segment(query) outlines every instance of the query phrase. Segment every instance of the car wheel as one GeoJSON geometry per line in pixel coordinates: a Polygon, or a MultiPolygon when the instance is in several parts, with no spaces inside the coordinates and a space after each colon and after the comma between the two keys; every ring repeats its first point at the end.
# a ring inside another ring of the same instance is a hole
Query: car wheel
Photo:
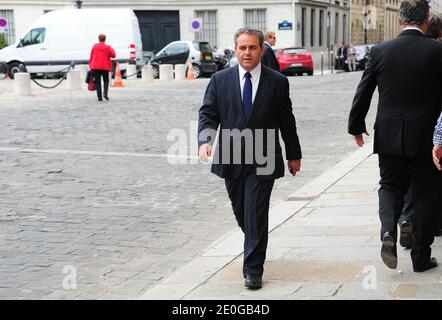
{"type": "Polygon", "coordinates": [[[312,70],[308,72],[308,76],[313,76],[313,70],[312,70]]]}
{"type": "Polygon", "coordinates": [[[6,77],[7,74],[8,76],[8,71],[9,69],[7,64],[2,62],[0,62],[0,79],[2,79],[6,77]]]}
{"type": "MultiPolygon", "coordinates": [[[[21,63],[17,62],[14,62],[9,64],[8,76],[12,79],[14,79],[14,74],[18,72],[20,72],[20,67],[21,63]]],[[[26,69],[23,64],[24,70],[25,73],[26,71],[26,69]]]]}
{"type": "Polygon", "coordinates": [[[154,79],[158,79],[159,77],[159,66],[155,65],[152,66],[153,77],[154,79]]]}
{"type": "Polygon", "coordinates": [[[200,78],[202,74],[201,75],[201,70],[199,66],[196,64],[192,64],[193,71],[195,76],[195,78],[200,78]]]}

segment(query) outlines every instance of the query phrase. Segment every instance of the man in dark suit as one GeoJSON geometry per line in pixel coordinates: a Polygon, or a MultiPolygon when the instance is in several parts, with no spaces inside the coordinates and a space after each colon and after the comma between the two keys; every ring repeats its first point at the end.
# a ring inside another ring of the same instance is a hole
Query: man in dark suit
{"type": "Polygon", "coordinates": [[[212,154],[212,148],[216,135],[216,130],[220,126],[220,132],[214,155],[211,171],[225,180],[226,187],[233,209],[235,217],[245,235],[243,271],[246,287],[252,289],[260,289],[262,284],[262,277],[268,239],[268,216],[270,196],[274,184],[274,180],[284,175],[284,163],[279,138],[279,130],[285,143],[286,156],[289,170],[293,176],[300,170],[301,160],[301,151],[289,94],[289,84],[287,78],[260,63],[263,52],[263,33],[258,30],[243,28],[235,34],[235,51],[239,65],[216,73],[212,77],[205,93],[203,104],[199,112],[198,140],[199,146],[199,158],[205,163],[212,154]]]}
{"type": "Polygon", "coordinates": [[[379,200],[379,212],[381,223],[381,258],[387,266],[393,269],[397,267],[397,252],[396,248],[397,232],[396,227],[403,205],[404,196],[410,186],[412,190],[412,199],[415,209],[412,219],[413,237],[411,256],[414,272],[421,272],[437,266],[437,260],[431,257],[431,245],[434,240],[433,230],[438,178],[437,170],[432,163],[432,135],[442,106],[442,44],[423,36],[427,28],[429,17],[429,6],[426,0],[404,0],[400,6],[400,22],[404,29],[397,38],[373,47],[365,70],[356,92],[350,114],[348,132],[353,135],[358,147],[364,144],[363,134],[368,135],[365,124],[365,120],[374,90],[378,87],[379,99],[375,125],[374,152],[379,154],[380,179],[379,200]]]}
{"type": "Polygon", "coordinates": [[[261,59],[261,63],[266,66],[271,68],[276,71],[280,72],[280,66],[277,60],[274,52],[272,48],[275,45],[276,41],[276,37],[275,32],[274,32],[269,31],[264,33],[264,40],[265,38],[264,47],[264,53],[261,59]]]}
{"type": "Polygon", "coordinates": [[[337,51],[336,63],[336,67],[334,67],[338,70],[344,70],[345,60],[346,62],[347,56],[347,49],[343,42],[341,44],[337,51]]]}

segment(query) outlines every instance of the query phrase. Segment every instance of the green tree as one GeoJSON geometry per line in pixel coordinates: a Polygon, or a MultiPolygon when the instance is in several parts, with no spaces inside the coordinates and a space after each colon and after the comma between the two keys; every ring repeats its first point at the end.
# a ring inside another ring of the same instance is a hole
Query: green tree
{"type": "Polygon", "coordinates": [[[6,45],[6,40],[4,34],[0,34],[0,49],[4,48],[6,45]]]}

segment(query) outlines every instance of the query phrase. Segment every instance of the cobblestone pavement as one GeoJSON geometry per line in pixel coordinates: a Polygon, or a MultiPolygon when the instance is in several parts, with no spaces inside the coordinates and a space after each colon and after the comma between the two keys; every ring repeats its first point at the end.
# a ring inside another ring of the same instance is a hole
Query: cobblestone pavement
{"type": "MultiPolygon", "coordinates": [[[[167,139],[171,129],[183,129],[191,146],[195,141],[191,129],[194,125],[208,79],[193,81],[144,83],[140,80],[126,81],[124,89],[110,89],[110,101],[98,103],[88,91],[72,93],[60,89],[50,93],[39,91],[32,97],[16,97],[11,94],[11,81],[0,83],[0,299],[132,299],[194,258],[214,241],[236,227],[222,180],[209,173],[209,166],[201,164],[170,164],[165,155],[174,142],[167,139]]],[[[302,172],[295,178],[288,175],[276,182],[272,198],[273,203],[288,196],[301,186],[343,159],[356,149],[346,132],[348,113],[356,86],[361,76],[360,72],[334,75],[290,78],[291,92],[303,153],[302,172]]],[[[373,119],[373,109],[368,116],[373,119]]]]}

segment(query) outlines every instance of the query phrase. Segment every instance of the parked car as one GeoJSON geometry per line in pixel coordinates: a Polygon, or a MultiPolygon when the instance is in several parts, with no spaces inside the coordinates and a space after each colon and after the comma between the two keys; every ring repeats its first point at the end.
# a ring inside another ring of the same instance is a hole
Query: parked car
{"type": "Polygon", "coordinates": [[[204,75],[209,76],[217,71],[217,64],[214,62],[213,51],[208,42],[184,41],[174,41],[159,51],[151,61],[151,66],[152,64],[154,78],[159,78],[159,65],[164,64],[187,64],[189,59],[191,60],[194,73],[196,78],[198,78],[204,75]]]}
{"type": "Polygon", "coordinates": [[[14,44],[0,50],[0,59],[8,63],[10,76],[19,71],[19,65],[24,64],[27,72],[34,76],[38,75],[53,74],[70,65],[72,61],[76,64],[88,64],[91,50],[94,44],[98,42],[98,36],[101,32],[107,36],[107,43],[113,47],[116,53],[115,61],[119,62],[123,74],[126,69],[127,63],[141,65],[142,61],[142,50],[141,35],[137,17],[132,10],[124,8],[100,9],[64,9],[48,12],[35,21],[17,40],[14,44]]]}
{"type": "Polygon", "coordinates": [[[311,55],[305,48],[299,47],[291,47],[289,48],[284,48],[276,49],[275,52],[276,58],[280,66],[280,70],[282,74],[289,75],[294,75],[296,74],[301,75],[306,72],[309,76],[313,75],[313,60],[311,55]]]}

